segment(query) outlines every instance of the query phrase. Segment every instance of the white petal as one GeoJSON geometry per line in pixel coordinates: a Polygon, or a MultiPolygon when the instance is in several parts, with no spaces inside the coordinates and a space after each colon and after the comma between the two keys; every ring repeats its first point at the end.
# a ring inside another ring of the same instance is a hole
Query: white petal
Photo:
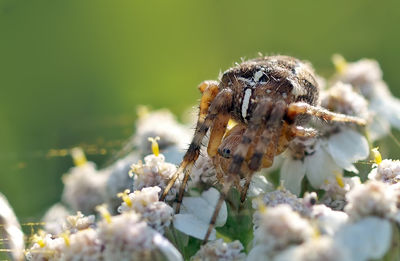
{"type": "Polygon", "coordinates": [[[267,256],[267,252],[265,250],[266,248],[262,245],[258,245],[254,247],[250,250],[250,251],[247,257],[246,261],[260,261],[258,260],[270,261],[271,259],[267,256]]]}
{"type": "Polygon", "coordinates": [[[343,168],[349,171],[353,172],[358,173],[358,170],[354,167],[352,163],[356,162],[363,159],[367,158],[369,154],[369,146],[366,138],[357,132],[353,130],[349,129],[344,129],[338,133],[331,136],[328,140],[327,149],[330,154],[336,163],[343,168]]]}
{"type": "Polygon", "coordinates": [[[320,188],[322,184],[331,177],[339,173],[342,173],[342,169],[336,164],[328,153],[320,147],[316,149],[314,154],[305,158],[306,171],[306,175],[311,185],[315,188],[320,188]]]}
{"type": "Polygon", "coordinates": [[[379,115],[375,115],[371,124],[368,125],[368,131],[372,141],[374,141],[383,137],[387,135],[390,131],[390,124],[388,120],[378,116],[379,115]]]}
{"type": "MultiPolygon", "coordinates": [[[[182,203],[185,209],[184,213],[189,213],[197,217],[204,223],[207,224],[209,223],[214,212],[217,202],[219,198],[220,194],[215,188],[210,188],[210,189],[202,193],[201,197],[185,197],[182,203]]],[[[222,226],[226,223],[227,217],[227,209],[226,204],[224,201],[220,210],[218,217],[215,224],[216,227],[222,226]]]]}
{"type": "MultiPolygon", "coordinates": [[[[265,177],[265,176],[255,173],[253,177],[252,178],[247,194],[248,197],[255,197],[266,192],[274,190],[274,188],[272,184],[268,182],[268,181],[265,177]]],[[[246,180],[242,179],[240,184],[243,186],[245,182],[245,181],[246,180]]]]}
{"type": "Polygon", "coordinates": [[[378,97],[376,97],[370,101],[370,105],[369,107],[373,109],[377,112],[378,116],[382,117],[386,119],[395,127],[399,129],[400,127],[400,100],[390,95],[386,94],[383,94],[378,97]]]}
{"type": "MultiPolygon", "coordinates": [[[[176,214],[174,218],[174,220],[173,224],[176,229],[186,234],[194,237],[200,239],[204,239],[205,236],[209,225],[208,223],[205,223],[197,218],[197,217],[190,214],[176,214]]],[[[209,238],[211,240],[217,239],[216,238],[216,232],[214,228],[209,238]]]]}
{"type": "Polygon", "coordinates": [[[175,248],[173,244],[172,244],[165,238],[159,234],[156,234],[153,239],[153,243],[158,247],[168,260],[175,261],[183,261],[183,258],[179,251],[175,248]]]}
{"type": "Polygon", "coordinates": [[[331,236],[348,221],[348,215],[345,213],[341,211],[335,211],[330,208],[325,206],[326,205],[315,205],[312,209],[312,215],[316,220],[319,226],[323,233],[328,235],[331,236]]]}
{"type": "Polygon", "coordinates": [[[391,244],[392,234],[390,221],[374,217],[368,217],[354,223],[342,226],[335,236],[335,241],[343,247],[348,249],[353,256],[352,260],[363,260],[378,259],[382,258],[389,248],[391,244]]]}
{"type": "Polygon", "coordinates": [[[302,161],[298,160],[293,160],[289,158],[287,158],[283,163],[283,164],[280,171],[280,179],[283,183],[283,186],[291,192],[296,195],[299,196],[299,195],[301,191],[301,186],[302,180],[304,177],[306,170],[305,164],[302,161]]]}
{"type": "Polygon", "coordinates": [[[3,247],[4,248],[12,250],[11,254],[10,254],[13,260],[23,260],[24,254],[23,252],[25,244],[24,241],[24,236],[19,223],[14,213],[5,196],[0,193],[0,240],[0,244],[3,243],[3,247]],[[2,243],[1,238],[5,240],[2,243]]]}

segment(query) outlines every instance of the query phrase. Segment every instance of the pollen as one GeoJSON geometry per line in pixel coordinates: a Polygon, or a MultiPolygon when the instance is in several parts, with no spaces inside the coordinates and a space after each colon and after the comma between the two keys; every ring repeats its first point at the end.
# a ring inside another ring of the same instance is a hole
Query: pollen
{"type": "Polygon", "coordinates": [[[160,152],[159,154],[159,147],[157,141],[160,140],[160,136],[159,138],[158,136],[154,138],[150,137],[148,139],[152,144],[151,146],[153,154],[156,156],[159,156],[160,152]]]}
{"type": "Polygon", "coordinates": [[[382,157],[379,151],[379,147],[376,147],[371,150],[373,154],[374,158],[374,162],[378,165],[382,162],[382,157]]]}
{"type": "Polygon", "coordinates": [[[119,193],[116,195],[120,198],[122,198],[122,199],[126,204],[127,206],[131,207],[132,205],[132,201],[129,196],[130,190],[128,189],[127,188],[124,192],[120,193],[119,193]]]}
{"type": "Polygon", "coordinates": [[[43,234],[40,230],[39,233],[40,234],[36,234],[32,236],[32,242],[36,243],[42,248],[46,246],[46,244],[44,238],[44,232],[43,234]]]}
{"type": "Polygon", "coordinates": [[[344,57],[338,54],[334,54],[332,57],[332,61],[335,67],[337,72],[341,74],[342,74],[346,71],[348,64],[344,57]]]}
{"type": "Polygon", "coordinates": [[[73,159],[74,165],[79,167],[80,166],[85,165],[87,161],[86,157],[82,148],[77,147],[72,149],[71,150],[70,152],[73,159]]]}
{"type": "Polygon", "coordinates": [[[344,187],[344,183],[343,176],[341,173],[335,173],[335,178],[339,186],[342,188],[344,187]]]}
{"type": "Polygon", "coordinates": [[[104,204],[96,206],[96,209],[106,221],[109,225],[111,222],[111,215],[107,208],[108,207],[104,204]]]}
{"type": "Polygon", "coordinates": [[[70,232],[68,230],[64,232],[60,235],[64,240],[65,244],[65,245],[69,247],[70,245],[70,236],[69,238],[70,232]]]}

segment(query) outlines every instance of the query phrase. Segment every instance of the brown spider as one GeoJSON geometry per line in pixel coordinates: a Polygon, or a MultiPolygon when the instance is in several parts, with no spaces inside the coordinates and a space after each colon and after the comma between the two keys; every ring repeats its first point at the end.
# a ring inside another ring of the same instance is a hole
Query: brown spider
{"type": "Polygon", "coordinates": [[[313,69],[307,64],[295,58],[286,56],[268,56],[249,60],[229,69],[223,73],[220,82],[212,81],[205,81],[198,86],[202,94],[199,114],[194,136],[179,168],[161,195],[161,200],[163,200],[179,175],[185,173],[180,189],[176,207],[178,214],[191,169],[199,156],[202,141],[210,128],[210,135],[207,152],[216,167],[218,180],[222,181],[223,188],[210,223],[204,242],[206,242],[213,228],[221,206],[230,188],[234,185],[241,191],[241,202],[245,200],[252,174],[261,168],[265,168],[272,165],[274,157],[284,151],[293,137],[310,137],[316,134],[315,130],[301,127],[309,121],[311,115],[327,121],[350,122],[365,126],[365,120],[350,116],[334,113],[317,106],[319,91],[317,82],[314,76],[313,69]],[[239,124],[226,134],[227,124],[231,118],[239,124]],[[242,176],[246,181],[242,190],[238,182],[242,176]]]}

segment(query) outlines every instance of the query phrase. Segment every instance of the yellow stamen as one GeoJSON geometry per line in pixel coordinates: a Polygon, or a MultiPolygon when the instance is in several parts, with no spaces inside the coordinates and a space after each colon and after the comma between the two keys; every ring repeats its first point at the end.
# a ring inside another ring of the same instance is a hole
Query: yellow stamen
{"type": "Polygon", "coordinates": [[[318,239],[321,235],[320,231],[317,224],[316,223],[312,223],[313,233],[312,237],[315,239],[318,239]]]}
{"type": "Polygon", "coordinates": [[[374,158],[374,162],[378,165],[382,162],[382,157],[379,151],[379,147],[376,147],[371,150],[373,154],[374,158]]]}
{"type": "Polygon", "coordinates": [[[46,244],[44,238],[45,236],[44,235],[40,235],[42,233],[39,233],[39,235],[38,234],[34,234],[32,237],[32,242],[36,243],[42,248],[46,246],[46,244]]]}
{"type": "Polygon", "coordinates": [[[129,196],[130,190],[128,189],[127,188],[124,192],[120,193],[119,193],[116,195],[120,198],[122,198],[122,199],[127,205],[127,206],[131,207],[132,205],[132,201],[129,196]]]}
{"type": "Polygon", "coordinates": [[[263,201],[261,197],[258,197],[254,199],[257,205],[258,211],[261,213],[265,213],[267,210],[267,208],[263,201]]]}
{"type": "Polygon", "coordinates": [[[341,173],[337,172],[336,171],[335,176],[336,180],[338,184],[341,188],[343,188],[345,184],[344,185],[343,175],[341,173]]]}
{"type": "Polygon", "coordinates": [[[160,140],[160,136],[159,138],[158,136],[154,138],[150,137],[148,138],[148,142],[149,141],[152,143],[151,148],[152,146],[152,151],[155,156],[159,156],[159,147],[157,141],[160,140]]]}
{"type": "Polygon", "coordinates": [[[78,147],[71,149],[71,151],[70,152],[74,162],[75,167],[76,166],[81,166],[86,164],[87,160],[85,155],[82,149],[78,147]]]}
{"type": "Polygon", "coordinates": [[[106,205],[104,204],[96,206],[96,209],[102,216],[106,221],[106,222],[110,224],[111,222],[111,215],[108,210],[106,205]]]}
{"type": "Polygon", "coordinates": [[[344,73],[347,68],[348,64],[344,57],[338,54],[334,54],[332,57],[332,60],[337,72],[341,74],[344,73]]]}
{"type": "Polygon", "coordinates": [[[70,231],[66,230],[68,231],[66,231],[62,233],[61,234],[60,236],[64,239],[66,246],[69,247],[70,245],[70,241],[69,234],[70,236],[70,231]]]}

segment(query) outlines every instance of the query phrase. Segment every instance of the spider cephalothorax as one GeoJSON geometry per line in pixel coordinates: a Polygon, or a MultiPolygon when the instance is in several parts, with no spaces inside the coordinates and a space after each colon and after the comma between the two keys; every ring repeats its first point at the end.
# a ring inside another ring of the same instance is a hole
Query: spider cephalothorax
{"type": "Polygon", "coordinates": [[[271,166],[274,157],[283,151],[294,137],[308,137],[316,134],[315,130],[301,127],[307,122],[311,115],[321,118],[326,121],[334,121],[349,122],[364,125],[364,120],[346,115],[333,113],[317,106],[319,91],[311,66],[297,59],[286,56],[267,56],[246,61],[224,72],[219,82],[213,81],[204,81],[199,87],[202,94],[198,119],[194,136],[190,145],[178,170],[162,194],[161,199],[165,197],[180,173],[185,172],[178,199],[176,212],[178,213],[191,168],[199,156],[202,142],[209,129],[210,135],[207,150],[209,157],[213,159],[216,169],[225,173],[217,175],[219,179],[225,176],[221,196],[211,221],[209,230],[205,238],[207,240],[225,196],[232,184],[237,183],[238,177],[242,176],[247,180],[241,192],[241,200],[244,201],[252,175],[258,169],[271,166]],[[234,129],[226,133],[228,122],[231,118],[239,124],[234,129]]]}

